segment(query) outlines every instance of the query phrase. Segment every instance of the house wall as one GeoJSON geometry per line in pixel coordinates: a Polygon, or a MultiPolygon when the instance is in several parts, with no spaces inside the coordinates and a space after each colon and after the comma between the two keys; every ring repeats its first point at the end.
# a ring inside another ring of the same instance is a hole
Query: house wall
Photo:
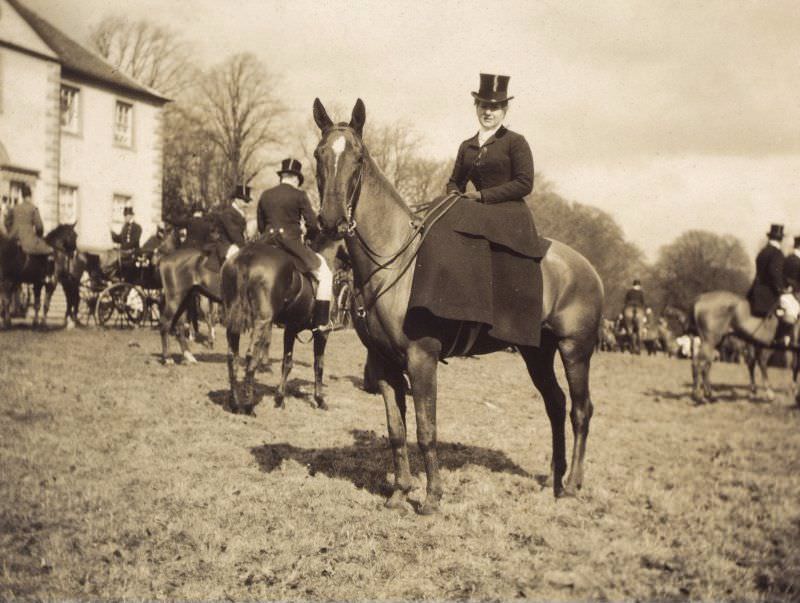
{"type": "Polygon", "coordinates": [[[57,223],[57,207],[59,171],[59,95],[60,65],[47,57],[54,57],[53,53],[7,3],[0,0],[0,144],[8,157],[2,158],[7,167],[0,171],[0,196],[8,194],[10,180],[27,180],[32,186],[34,201],[39,207],[46,229],[53,228],[57,223]]]}
{"type": "Polygon", "coordinates": [[[77,135],[62,131],[61,139],[60,172],[61,184],[78,187],[78,209],[77,216],[80,247],[86,249],[107,249],[113,245],[110,234],[114,195],[127,195],[135,212],[135,219],[143,228],[142,243],[154,232],[161,217],[161,165],[162,161],[161,122],[161,107],[74,79],[62,78],[63,83],[80,89],[80,127],[77,135]],[[130,149],[114,143],[115,107],[117,99],[133,104],[133,140],[130,149]]]}

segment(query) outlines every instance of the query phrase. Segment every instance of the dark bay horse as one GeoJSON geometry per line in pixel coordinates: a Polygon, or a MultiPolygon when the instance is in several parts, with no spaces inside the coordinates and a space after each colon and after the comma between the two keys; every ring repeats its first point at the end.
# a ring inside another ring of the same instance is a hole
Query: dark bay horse
{"type": "Polygon", "coordinates": [[[641,354],[642,339],[644,334],[646,321],[644,308],[630,303],[623,308],[623,320],[630,348],[631,354],[641,354]]]}
{"type": "MultiPolygon", "coordinates": [[[[77,235],[74,224],[59,224],[45,236],[45,240],[54,250],[54,267],[53,280],[47,281],[50,269],[44,256],[31,256],[25,253],[17,241],[0,234],[0,314],[3,320],[3,326],[8,329],[11,325],[10,314],[10,306],[15,291],[24,283],[32,283],[34,292],[34,312],[33,326],[45,326],[51,298],[57,283],[62,282],[62,276],[68,272],[70,263],[76,251],[77,235]],[[39,317],[42,288],[46,289],[41,321],[39,317]]],[[[64,295],[68,295],[66,287],[64,295]]]]}
{"type": "MultiPolygon", "coordinates": [[[[412,484],[406,440],[406,372],[409,378],[416,416],[418,442],[423,455],[427,479],[427,497],[419,512],[425,515],[438,511],[442,490],[437,453],[436,419],[437,365],[459,325],[444,321],[432,320],[411,337],[403,330],[411,290],[417,246],[411,241],[415,231],[411,211],[372,160],[363,141],[362,132],[366,117],[363,101],[357,100],[349,123],[333,124],[318,98],[314,103],[314,119],[323,134],[315,152],[321,200],[320,223],[326,231],[344,236],[353,268],[363,318],[356,321],[357,332],[368,350],[368,361],[384,398],[395,469],[394,491],[386,505],[391,508],[404,507],[412,484]]],[[[554,495],[574,494],[582,485],[585,448],[593,407],[589,392],[589,367],[599,330],[604,290],[597,272],[584,257],[565,245],[554,240],[541,263],[543,275],[543,328],[540,348],[518,347],[536,388],[542,393],[552,430],[552,468],[554,495]],[[562,357],[572,401],[570,415],[574,436],[572,463],[566,485],[562,484],[567,467],[565,441],[566,400],[554,373],[554,357],[557,350],[562,357]]],[[[483,353],[505,349],[511,344],[480,336],[473,349],[483,353]]]]}
{"type": "MultiPolygon", "coordinates": [[[[273,324],[282,324],[284,328],[281,380],[274,397],[276,407],[284,407],[287,380],[293,365],[293,348],[295,340],[300,331],[311,328],[314,294],[310,280],[300,272],[287,252],[265,241],[258,240],[249,243],[223,265],[221,289],[228,347],[227,360],[231,393],[229,411],[251,414],[255,404],[254,395],[255,373],[270,345],[273,324]],[[246,356],[243,392],[239,393],[238,380],[240,337],[246,331],[252,332],[246,356]]],[[[320,409],[328,409],[323,394],[324,354],[328,337],[328,331],[313,330],[314,371],[314,399],[320,409]]],[[[336,244],[319,249],[330,265],[336,253],[336,244]]]]}
{"type": "MultiPolygon", "coordinates": [[[[775,396],[768,379],[767,366],[769,358],[773,351],[772,347],[781,319],[773,312],[764,318],[753,316],[748,302],[745,298],[727,291],[714,291],[699,295],[694,303],[692,313],[693,324],[701,340],[699,350],[693,350],[692,369],[693,383],[692,398],[699,404],[713,399],[709,376],[715,350],[720,344],[725,335],[732,333],[740,337],[750,344],[750,348],[746,354],[746,358],[750,379],[750,388],[751,396],[756,396],[755,367],[759,367],[768,400],[772,401],[775,396]]],[[[792,389],[795,389],[793,377],[792,389]]]]}

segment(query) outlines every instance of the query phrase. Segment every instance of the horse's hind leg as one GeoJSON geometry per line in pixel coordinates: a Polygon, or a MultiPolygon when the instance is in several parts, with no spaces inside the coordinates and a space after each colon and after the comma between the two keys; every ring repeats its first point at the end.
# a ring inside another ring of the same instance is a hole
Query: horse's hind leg
{"type": "Polygon", "coordinates": [[[274,398],[276,408],[285,408],[285,400],[286,388],[289,375],[293,367],[293,349],[297,331],[287,325],[284,331],[283,338],[283,353],[280,382],[274,398]]]}
{"type": "Polygon", "coordinates": [[[313,337],[314,365],[314,375],[315,379],[314,390],[314,399],[320,409],[327,411],[328,407],[324,399],[323,388],[324,358],[329,331],[314,331],[313,337]]]}
{"type": "Polygon", "coordinates": [[[268,319],[260,319],[255,321],[251,335],[251,341],[246,358],[246,364],[244,382],[244,403],[243,412],[246,414],[251,414],[255,403],[254,397],[255,375],[257,368],[260,364],[263,356],[264,350],[268,349],[270,341],[272,329],[272,321],[268,319]]]}
{"type": "Polygon", "coordinates": [[[525,362],[532,381],[543,397],[551,426],[552,438],[552,449],[551,470],[555,497],[564,496],[563,477],[566,472],[565,432],[566,408],[566,398],[556,379],[553,362],[557,345],[555,338],[549,331],[543,331],[539,348],[524,347],[518,347],[525,362]]]}
{"type": "Polygon", "coordinates": [[[378,388],[383,396],[386,410],[389,439],[392,450],[395,474],[392,494],[386,503],[386,508],[399,509],[405,509],[408,494],[412,487],[412,481],[407,447],[406,402],[406,382],[401,370],[376,357],[375,353],[368,353],[367,362],[371,375],[375,376],[378,388]]]}
{"type": "Polygon", "coordinates": [[[759,367],[766,393],[767,400],[770,402],[774,401],[775,395],[768,378],[768,361],[772,351],[768,348],[761,348],[756,350],[757,362],[759,367]]]}
{"type": "Polygon", "coordinates": [[[39,315],[41,307],[41,296],[42,284],[37,283],[33,285],[34,295],[34,310],[33,327],[35,328],[39,326],[40,322],[39,315]]]}
{"type": "Polygon", "coordinates": [[[238,413],[240,406],[240,399],[238,391],[238,377],[239,357],[240,333],[236,332],[229,326],[226,331],[226,336],[228,344],[227,364],[228,370],[230,389],[230,399],[226,408],[234,413],[238,413]]]}

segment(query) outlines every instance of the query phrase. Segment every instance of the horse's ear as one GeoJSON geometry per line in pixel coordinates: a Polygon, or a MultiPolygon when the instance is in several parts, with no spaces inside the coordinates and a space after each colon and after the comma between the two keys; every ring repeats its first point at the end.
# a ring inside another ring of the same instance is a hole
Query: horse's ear
{"type": "Polygon", "coordinates": [[[366,113],[365,106],[362,100],[359,98],[356,102],[352,112],[350,124],[349,125],[357,132],[359,136],[362,136],[366,117],[366,113]]]}
{"type": "Polygon", "coordinates": [[[315,122],[322,132],[325,131],[333,125],[333,123],[326,111],[319,98],[315,98],[313,105],[313,114],[315,122]]]}

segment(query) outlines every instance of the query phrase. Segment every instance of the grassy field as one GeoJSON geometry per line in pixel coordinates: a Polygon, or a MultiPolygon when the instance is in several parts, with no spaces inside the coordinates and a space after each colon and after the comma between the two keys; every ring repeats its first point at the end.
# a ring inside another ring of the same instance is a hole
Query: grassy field
{"type": "MultiPolygon", "coordinates": [[[[690,371],[687,361],[608,354],[596,356],[591,377],[595,412],[588,444],[585,486],[579,498],[556,500],[543,482],[549,468],[550,430],[542,403],[527,378],[521,358],[511,353],[454,361],[440,369],[439,440],[445,492],[441,514],[430,518],[384,510],[391,469],[382,399],[359,390],[365,352],[351,331],[332,335],[326,365],[329,412],[313,409],[310,346],[298,345],[290,398],[284,411],[271,407],[276,374],[259,373],[263,399],[254,417],[233,416],[221,409],[227,388],[224,350],[198,351],[199,365],[164,367],[157,362],[158,338],[154,331],[59,331],[44,333],[21,330],[0,333],[0,595],[1,599],[466,600],[800,600],[800,414],[786,393],[788,373],[773,370],[780,395],[775,403],[746,400],[744,366],[716,365],[712,373],[721,400],[698,408],[688,399],[690,371]]],[[[424,496],[424,473],[414,444],[411,463],[419,484],[411,498],[424,496]]]]}

